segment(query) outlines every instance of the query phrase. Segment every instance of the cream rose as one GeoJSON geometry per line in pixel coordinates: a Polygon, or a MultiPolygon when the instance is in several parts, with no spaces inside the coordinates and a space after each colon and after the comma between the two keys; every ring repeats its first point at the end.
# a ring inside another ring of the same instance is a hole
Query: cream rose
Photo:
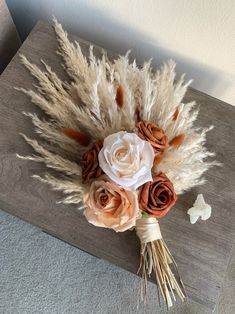
{"type": "Polygon", "coordinates": [[[118,232],[122,232],[127,230],[135,226],[136,219],[140,217],[140,212],[139,210],[137,193],[134,191],[127,191],[122,187],[113,182],[107,177],[107,176],[103,175],[91,184],[89,192],[84,199],[84,203],[86,207],[84,214],[88,221],[90,223],[96,226],[110,228],[118,232]]]}
{"type": "Polygon", "coordinates": [[[105,138],[103,145],[103,147],[99,153],[98,158],[100,167],[113,181],[127,189],[131,190],[135,190],[146,182],[152,181],[151,169],[153,165],[154,155],[154,151],[152,147],[148,142],[141,139],[135,134],[121,131],[105,138]]]}

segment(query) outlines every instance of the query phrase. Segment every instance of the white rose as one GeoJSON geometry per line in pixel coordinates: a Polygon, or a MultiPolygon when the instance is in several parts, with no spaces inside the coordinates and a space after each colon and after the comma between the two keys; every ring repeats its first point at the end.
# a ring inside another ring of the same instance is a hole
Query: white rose
{"type": "Polygon", "coordinates": [[[126,189],[135,190],[146,182],[152,181],[151,169],[153,165],[154,157],[154,151],[152,147],[148,142],[141,139],[135,134],[122,131],[111,135],[104,139],[103,147],[99,153],[98,157],[99,161],[99,165],[101,168],[112,180],[126,189]]]}

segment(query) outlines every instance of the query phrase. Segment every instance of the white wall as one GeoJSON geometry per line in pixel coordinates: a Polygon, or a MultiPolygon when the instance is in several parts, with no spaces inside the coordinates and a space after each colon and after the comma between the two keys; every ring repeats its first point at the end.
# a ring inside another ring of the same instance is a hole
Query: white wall
{"type": "Polygon", "coordinates": [[[220,99],[235,105],[235,0],[98,0],[94,1],[88,0],[6,0],[20,33],[23,38],[28,34],[38,19],[49,20],[53,14],[61,21],[66,29],[106,48],[123,53],[130,48],[139,62],[152,56],[157,64],[168,58],[173,58],[178,64],[177,70],[179,74],[186,72],[188,78],[194,78],[193,87],[220,99]]]}

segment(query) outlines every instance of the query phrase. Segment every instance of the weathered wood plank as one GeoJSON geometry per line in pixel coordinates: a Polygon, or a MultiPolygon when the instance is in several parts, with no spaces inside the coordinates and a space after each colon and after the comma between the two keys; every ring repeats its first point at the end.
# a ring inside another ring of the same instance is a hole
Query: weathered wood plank
{"type": "MultiPolygon", "coordinates": [[[[202,187],[196,188],[180,197],[175,209],[161,222],[161,229],[168,244],[177,261],[190,298],[208,307],[213,309],[217,301],[234,240],[234,233],[235,212],[233,208],[235,203],[234,184],[235,175],[234,158],[235,150],[233,140],[235,133],[235,108],[209,96],[190,88],[185,100],[196,100],[201,107],[198,124],[202,126],[215,125],[215,129],[208,134],[208,148],[216,152],[218,160],[224,163],[223,167],[214,168],[207,173],[208,183],[202,187]],[[201,192],[205,195],[205,200],[213,206],[213,215],[209,221],[190,225],[186,212],[195,200],[196,194],[201,192]]],[[[139,244],[134,232],[120,233],[116,234],[109,230],[94,227],[88,224],[81,212],[77,211],[75,206],[67,206],[56,203],[61,194],[52,191],[46,186],[32,179],[31,175],[45,170],[44,165],[18,160],[14,154],[29,154],[32,149],[19,137],[19,132],[23,132],[28,135],[32,135],[32,125],[29,120],[20,113],[24,111],[39,111],[30,102],[28,98],[14,90],[13,86],[31,87],[32,78],[27,71],[20,63],[18,53],[4,72],[0,80],[0,112],[1,118],[0,131],[0,159],[1,163],[0,181],[1,185],[0,196],[0,208],[37,226],[49,233],[96,256],[103,258],[136,274],[139,258],[139,244]]],[[[24,54],[33,62],[40,65],[40,58],[44,59],[57,73],[60,77],[68,79],[60,65],[61,61],[60,57],[55,53],[57,45],[54,33],[51,26],[40,22],[34,29],[19,51],[24,54]]],[[[83,51],[88,51],[89,44],[79,38],[83,51]]],[[[100,49],[96,48],[96,53],[100,55],[100,49]]]]}
{"type": "Polygon", "coordinates": [[[3,70],[4,70],[6,66],[14,55],[17,50],[20,46],[21,42],[14,24],[9,11],[5,2],[5,0],[0,0],[0,75],[3,70]]]}

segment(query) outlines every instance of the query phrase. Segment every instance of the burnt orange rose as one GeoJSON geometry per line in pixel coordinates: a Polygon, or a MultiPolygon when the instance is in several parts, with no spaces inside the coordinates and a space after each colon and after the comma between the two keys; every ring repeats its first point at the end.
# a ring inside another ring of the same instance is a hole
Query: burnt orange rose
{"type": "Polygon", "coordinates": [[[165,216],[170,209],[175,203],[177,199],[177,195],[175,193],[173,185],[164,173],[159,174],[154,176],[152,182],[148,182],[143,185],[140,189],[139,194],[139,203],[140,209],[149,214],[157,218],[161,218],[165,216]]]}
{"type": "Polygon", "coordinates": [[[145,120],[144,120],[137,123],[137,129],[138,129],[137,133],[140,138],[150,143],[152,146],[154,150],[155,154],[155,156],[163,152],[166,148],[168,144],[168,139],[164,131],[155,124],[145,120]]]}
{"type": "Polygon", "coordinates": [[[102,169],[99,166],[98,159],[98,155],[102,147],[102,141],[99,141],[95,143],[90,150],[84,153],[82,163],[82,173],[83,183],[85,183],[89,181],[91,179],[99,177],[102,173],[102,169]]]}

